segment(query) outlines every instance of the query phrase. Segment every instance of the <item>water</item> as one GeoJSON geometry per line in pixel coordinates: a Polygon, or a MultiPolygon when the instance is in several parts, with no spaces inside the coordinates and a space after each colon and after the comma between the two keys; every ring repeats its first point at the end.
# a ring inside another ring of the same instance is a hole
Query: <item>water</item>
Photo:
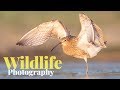
{"type": "MultiPolygon", "coordinates": [[[[15,76],[11,75],[11,76],[8,75],[8,71],[6,67],[5,63],[0,63],[0,79],[84,79],[86,78],[85,71],[85,62],[65,62],[67,63],[63,63],[62,68],[61,70],[56,70],[55,69],[54,74],[51,78],[51,76],[36,76],[38,75],[34,76],[15,76]]],[[[89,74],[88,78],[91,79],[120,79],[120,62],[108,62],[110,61],[104,62],[100,62],[96,61],[98,62],[91,61],[93,62],[89,62],[89,74]]]]}

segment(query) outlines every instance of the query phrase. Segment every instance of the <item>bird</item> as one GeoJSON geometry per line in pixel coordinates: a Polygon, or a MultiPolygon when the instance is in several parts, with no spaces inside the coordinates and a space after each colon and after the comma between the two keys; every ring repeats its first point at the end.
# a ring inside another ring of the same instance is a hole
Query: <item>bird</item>
{"type": "Polygon", "coordinates": [[[59,20],[58,19],[49,21],[42,23],[36,27],[31,30],[22,37],[16,44],[16,45],[23,46],[36,46],[41,45],[47,41],[48,39],[52,38],[56,38],[60,41],[51,51],[59,45],[61,44],[62,48],[64,53],[70,56],[80,59],[84,59],[84,60],[86,63],[86,75],[88,75],[88,58],[92,58],[96,56],[101,49],[106,48],[107,48],[106,43],[107,41],[104,40],[104,37],[103,32],[100,27],[91,20],[88,16],[83,13],[80,13],[79,16],[79,20],[81,25],[81,29],[80,33],[76,36],[71,35],[69,30],[65,27],[61,21],[59,20]]]}

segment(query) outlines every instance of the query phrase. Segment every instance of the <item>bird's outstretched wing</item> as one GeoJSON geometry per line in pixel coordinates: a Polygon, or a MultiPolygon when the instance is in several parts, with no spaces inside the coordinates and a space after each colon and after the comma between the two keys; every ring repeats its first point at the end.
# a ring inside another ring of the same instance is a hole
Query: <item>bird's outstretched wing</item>
{"type": "Polygon", "coordinates": [[[40,45],[44,43],[51,37],[58,37],[56,38],[60,39],[69,35],[69,33],[65,27],[64,27],[60,21],[56,20],[48,22],[46,22],[41,24],[30,31],[21,38],[16,44],[16,45],[27,46],[35,46],[40,45]]]}
{"type": "Polygon", "coordinates": [[[78,36],[78,47],[82,42],[83,45],[88,43],[92,43],[96,45],[96,46],[100,46],[104,48],[106,47],[105,42],[103,36],[102,30],[87,16],[84,14],[79,14],[79,17],[81,25],[81,31],[78,36]]]}

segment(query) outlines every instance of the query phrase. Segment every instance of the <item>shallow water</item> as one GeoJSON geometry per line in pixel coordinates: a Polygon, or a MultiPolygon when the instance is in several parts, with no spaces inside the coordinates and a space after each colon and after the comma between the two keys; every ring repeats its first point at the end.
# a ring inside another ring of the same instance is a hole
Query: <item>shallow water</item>
{"type": "Polygon", "coordinates": [[[38,76],[40,75],[32,76],[18,76],[10,75],[9,77],[8,72],[8,71],[6,67],[5,63],[0,63],[0,79],[87,79],[85,78],[94,79],[120,79],[120,62],[108,62],[110,61],[104,62],[100,62],[96,61],[98,62],[91,61],[93,62],[89,62],[89,72],[88,77],[86,77],[85,72],[85,62],[67,62],[63,63],[62,68],[61,70],[56,70],[54,71],[54,75],[52,76],[38,76]]]}

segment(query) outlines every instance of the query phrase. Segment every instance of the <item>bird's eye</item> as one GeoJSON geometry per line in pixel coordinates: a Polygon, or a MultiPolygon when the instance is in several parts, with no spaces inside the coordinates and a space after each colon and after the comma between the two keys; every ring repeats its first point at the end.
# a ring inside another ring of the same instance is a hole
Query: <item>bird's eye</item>
{"type": "Polygon", "coordinates": [[[66,38],[65,41],[67,41],[66,38]]]}

